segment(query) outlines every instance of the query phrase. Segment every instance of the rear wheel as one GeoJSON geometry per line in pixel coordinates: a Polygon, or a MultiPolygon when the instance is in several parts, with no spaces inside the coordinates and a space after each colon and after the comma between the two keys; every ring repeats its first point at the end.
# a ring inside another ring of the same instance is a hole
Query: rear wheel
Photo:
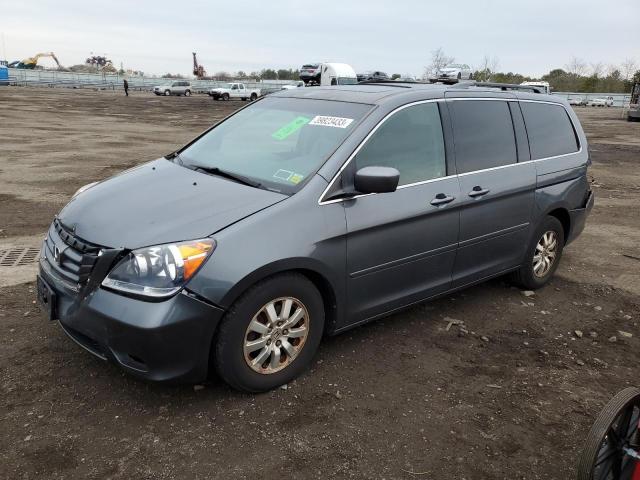
{"type": "Polygon", "coordinates": [[[563,226],[557,218],[548,215],[541,223],[537,229],[528,248],[527,256],[523,265],[517,271],[512,274],[512,280],[521,287],[529,289],[535,289],[540,288],[548,283],[558,266],[562,253],[565,239],[563,226]]]}
{"type": "Polygon", "coordinates": [[[257,99],[257,95],[255,92],[251,94],[250,99],[251,101],[255,101],[257,99]]]}
{"type": "Polygon", "coordinates": [[[215,368],[222,379],[235,388],[251,392],[267,391],[292,380],[301,374],[313,358],[321,339],[324,326],[324,307],[321,295],[310,280],[298,273],[286,273],[269,278],[253,286],[238,299],[224,317],[215,341],[214,356],[215,368]]]}
{"type": "Polygon", "coordinates": [[[191,94],[190,90],[186,90],[185,92],[185,96],[187,96],[187,97],[191,95],[191,94]]]}
{"type": "Polygon", "coordinates": [[[636,459],[628,454],[638,453],[639,443],[638,424],[640,420],[640,390],[636,388],[627,388],[616,395],[602,410],[588,434],[578,464],[578,480],[615,480],[632,478],[633,471],[638,468],[636,459]]]}

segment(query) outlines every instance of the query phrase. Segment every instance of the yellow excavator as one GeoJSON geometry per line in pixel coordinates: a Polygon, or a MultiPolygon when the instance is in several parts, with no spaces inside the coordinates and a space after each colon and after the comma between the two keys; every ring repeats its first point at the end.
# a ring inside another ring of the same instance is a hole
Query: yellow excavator
{"type": "Polygon", "coordinates": [[[59,68],[62,69],[62,66],[53,52],[49,52],[45,53],[39,53],[29,58],[19,61],[12,62],[8,66],[12,68],[25,69],[34,69],[37,65],[39,59],[44,57],[48,57],[53,58],[59,68]]]}

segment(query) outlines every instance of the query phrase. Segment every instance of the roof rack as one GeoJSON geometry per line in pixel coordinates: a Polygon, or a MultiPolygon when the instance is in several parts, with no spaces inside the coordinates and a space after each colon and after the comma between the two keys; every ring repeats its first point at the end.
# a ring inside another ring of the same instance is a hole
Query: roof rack
{"type": "Polygon", "coordinates": [[[358,82],[358,85],[372,85],[381,84],[393,86],[400,88],[411,88],[405,84],[414,84],[420,83],[422,82],[414,81],[402,81],[392,80],[365,80],[358,82]]]}
{"type": "Polygon", "coordinates": [[[455,89],[456,88],[483,87],[488,88],[497,88],[503,91],[514,90],[524,91],[528,91],[534,93],[544,93],[540,87],[529,85],[512,84],[491,82],[479,82],[471,80],[469,81],[465,81],[454,84],[455,89]]]}
{"type": "Polygon", "coordinates": [[[534,93],[545,93],[540,87],[531,85],[526,85],[490,82],[480,82],[473,80],[469,80],[459,81],[455,83],[436,81],[419,81],[377,80],[365,80],[358,82],[358,85],[373,85],[380,84],[398,87],[399,88],[411,88],[410,85],[423,84],[441,84],[448,85],[454,88],[464,89],[474,87],[496,88],[505,91],[511,90],[526,91],[534,93]]]}

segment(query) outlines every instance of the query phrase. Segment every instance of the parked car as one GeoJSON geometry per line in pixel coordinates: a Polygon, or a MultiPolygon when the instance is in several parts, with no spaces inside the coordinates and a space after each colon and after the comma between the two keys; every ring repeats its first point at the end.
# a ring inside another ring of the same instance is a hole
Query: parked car
{"type": "Polygon", "coordinates": [[[523,82],[519,85],[534,87],[538,90],[538,93],[542,93],[549,94],[551,93],[551,88],[549,83],[545,81],[525,81],[527,82],[523,82]]]}
{"type": "Polygon", "coordinates": [[[575,98],[570,98],[568,101],[569,105],[574,106],[582,106],[586,105],[586,101],[582,98],[578,97],[573,97],[575,98]]]}
{"type": "Polygon", "coordinates": [[[358,74],[357,75],[357,81],[388,81],[390,78],[387,73],[380,71],[370,71],[358,74]]]}
{"type": "Polygon", "coordinates": [[[157,95],[163,95],[167,96],[172,95],[179,95],[190,96],[192,92],[190,82],[186,81],[174,81],[165,85],[157,86],[153,87],[153,92],[157,95]]]}
{"type": "Polygon", "coordinates": [[[217,87],[213,88],[207,93],[215,100],[221,100],[240,99],[244,101],[248,100],[255,101],[261,94],[261,90],[256,88],[250,89],[246,87],[244,83],[227,83],[217,87]]]}
{"type": "Polygon", "coordinates": [[[613,98],[612,96],[608,96],[606,97],[596,98],[589,101],[589,105],[592,106],[605,107],[609,107],[613,106],[614,102],[613,98]]]}
{"type": "Polygon", "coordinates": [[[286,90],[305,87],[305,84],[303,80],[296,82],[295,84],[291,84],[283,85],[281,88],[281,90],[286,90]]]}
{"type": "Polygon", "coordinates": [[[234,388],[255,392],[269,390],[294,379],[308,367],[324,334],[336,334],[407,307],[506,274],[521,288],[536,289],[549,283],[565,249],[582,231],[594,200],[586,174],[590,162],[586,137],[574,111],[561,97],[481,87],[472,89],[417,84],[393,85],[298,89],[277,92],[237,111],[173,153],[79,190],[52,222],[41,250],[36,295],[51,320],[57,320],[66,334],[96,357],[114,362],[129,373],[148,380],[199,382],[213,369],[234,388]]]}
{"type": "Polygon", "coordinates": [[[300,79],[306,83],[313,82],[320,84],[321,68],[322,63],[315,63],[313,64],[307,64],[303,65],[300,69],[300,79]]]}
{"type": "Polygon", "coordinates": [[[472,69],[466,64],[451,64],[439,69],[436,73],[435,80],[438,81],[449,81],[453,80],[455,81],[472,79],[473,75],[472,69]]]}

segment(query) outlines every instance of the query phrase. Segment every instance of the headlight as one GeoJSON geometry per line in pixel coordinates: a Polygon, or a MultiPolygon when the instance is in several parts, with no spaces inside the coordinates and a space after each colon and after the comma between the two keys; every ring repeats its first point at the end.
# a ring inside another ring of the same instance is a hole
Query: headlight
{"type": "Polygon", "coordinates": [[[71,198],[73,199],[74,198],[83,192],[89,189],[94,186],[100,182],[93,182],[79,188],[73,195],[71,198]]]}
{"type": "Polygon", "coordinates": [[[211,239],[197,240],[142,248],[133,251],[118,263],[102,282],[102,286],[119,291],[157,298],[170,296],[180,290],[202,265],[215,248],[215,242],[211,239]]]}

